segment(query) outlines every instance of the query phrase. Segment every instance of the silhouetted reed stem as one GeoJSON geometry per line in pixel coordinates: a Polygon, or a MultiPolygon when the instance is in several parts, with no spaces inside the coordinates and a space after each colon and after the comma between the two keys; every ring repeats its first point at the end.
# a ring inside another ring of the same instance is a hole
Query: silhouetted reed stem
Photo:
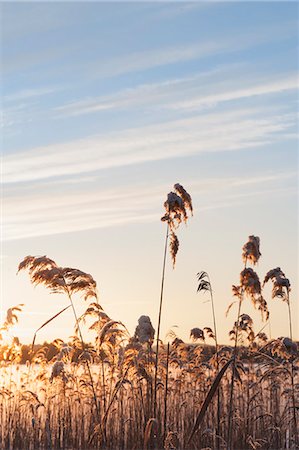
{"type": "MultiPolygon", "coordinates": [[[[210,294],[212,310],[213,322],[214,327],[214,331],[216,350],[216,354],[218,351],[218,346],[217,333],[216,318],[215,311],[213,293],[210,278],[207,272],[207,276],[210,287],[210,294]]],[[[217,363],[218,361],[218,354],[217,356],[217,363]]]]}
{"type": "MultiPolygon", "coordinates": [[[[232,443],[232,437],[233,415],[233,395],[235,378],[236,364],[238,349],[238,343],[239,327],[241,307],[244,293],[244,289],[242,288],[241,294],[239,298],[238,311],[236,325],[235,334],[235,338],[233,354],[232,373],[230,388],[229,412],[228,419],[228,423],[227,446],[227,450],[233,450],[232,443]]],[[[247,259],[245,261],[244,269],[246,269],[247,259]]]]}
{"type": "Polygon", "coordinates": [[[165,393],[164,394],[164,415],[163,434],[163,442],[165,441],[167,429],[167,404],[168,388],[169,368],[169,361],[170,345],[168,341],[167,348],[166,368],[165,393]]]}
{"type": "Polygon", "coordinates": [[[163,262],[162,277],[161,283],[160,302],[159,307],[158,324],[157,328],[156,349],[155,367],[154,384],[154,400],[153,417],[156,418],[157,400],[157,377],[158,373],[159,353],[159,346],[160,332],[161,318],[162,310],[163,296],[164,288],[165,272],[167,253],[167,248],[169,232],[169,223],[168,221],[165,242],[163,262]]]}
{"type": "MultiPolygon", "coordinates": [[[[291,362],[291,377],[292,397],[292,408],[293,414],[294,430],[295,444],[296,448],[299,443],[298,440],[298,431],[297,422],[296,409],[295,390],[294,379],[295,373],[293,359],[291,362]]],[[[289,326],[290,338],[293,342],[292,325],[292,319],[291,314],[290,301],[289,294],[287,294],[288,316],[289,314],[289,326]]]]}
{"type": "MultiPolygon", "coordinates": [[[[100,412],[95,389],[92,375],[89,362],[87,359],[85,360],[90,380],[95,406],[96,408],[97,418],[100,419],[100,412]]],[[[74,315],[81,342],[83,353],[86,349],[85,344],[77,315],[72,298],[69,291],[67,289],[67,294],[70,301],[71,305],[74,315]]]]}
{"type": "MultiPolygon", "coordinates": [[[[216,351],[216,359],[217,373],[219,369],[219,364],[218,345],[217,332],[216,319],[213,294],[210,278],[208,274],[207,273],[208,280],[210,287],[210,295],[211,301],[212,311],[214,330],[215,341],[216,351]]],[[[216,446],[218,450],[220,446],[220,424],[221,418],[220,391],[220,386],[217,391],[217,417],[216,442],[216,446]]]]}

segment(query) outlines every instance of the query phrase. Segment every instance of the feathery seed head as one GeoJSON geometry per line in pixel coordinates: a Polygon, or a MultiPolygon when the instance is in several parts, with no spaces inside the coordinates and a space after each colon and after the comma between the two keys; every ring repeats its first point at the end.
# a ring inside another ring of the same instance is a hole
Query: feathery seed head
{"type": "Polygon", "coordinates": [[[187,218],[188,218],[184,202],[180,196],[173,192],[171,192],[167,195],[167,199],[164,203],[164,205],[166,212],[165,216],[161,219],[164,221],[167,220],[171,228],[173,229],[177,228],[183,219],[186,223],[187,218]]]}
{"type": "Polygon", "coordinates": [[[252,327],[253,323],[253,321],[251,317],[247,314],[243,314],[240,316],[240,320],[239,325],[241,329],[241,330],[245,331],[252,327]]]}
{"type": "Polygon", "coordinates": [[[138,324],[135,330],[135,334],[134,336],[138,342],[142,343],[146,343],[147,342],[151,345],[154,339],[155,331],[153,327],[151,322],[150,317],[143,315],[138,319],[138,324]]]}
{"type": "Polygon", "coordinates": [[[51,290],[52,293],[65,293],[71,295],[77,292],[81,292],[85,300],[92,296],[96,298],[97,296],[96,287],[96,283],[90,274],[88,274],[77,269],[58,267],[54,261],[45,256],[39,257],[27,256],[19,265],[18,271],[23,270],[28,270],[31,281],[34,285],[42,284],[46,287],[51,290]]]}
{"type": "Polygon", "coordinates": [[[167,222],[170,232],[171,230],[170,239],[170,252],[172,259],[173,263],[173,267],[175,266],[176,258],[179,246],[179,241],[174,231],[176,230],[182,221],[187,222],[189,210],[193,216],[193,209],[191,197],[189,193],[178,183],[174,185],[175,192],[171,192],[167,195],[167,199],[164,203],[166,213],[160,220],[167,222]]]}
{"type": "Polygon", "coordinates": [[[284,337],[280,338],[281,341],[285,347],[288,353],[296,356],[298,352],[298,348],[296,342],[292,341],[290,338],[286,337],[284,337]]]}
{"type": "Polygon", "coordinates": [[[56,378],[63,374],[64,370],[64,363],[61,361],[56,361],[53,366],[52,369],[50,380],[51,381],[55,378],[56,378]]]}
{"type": "Polygon", "coordinates": [[[258,275],[257,274],[252,268],[246,268],[241,272],[240,277],[240,283],[246,293],[250,296],[254,295],[261,294],[261,286],[258,275]]]}
{"type": "Polygon", "coordinates": [[[177,253],[179,248],[179,241],[176,234],[172,231],[171,230],[170,238],[170,242],[169,244],[171,257],[173,262],[173,267],[175,266],[176,258],[177,253]]]}
{"type": "Polygon", "coordinates": [[[258,308],[261,312],[262,318],[267,320],[269,316],[269,312],[267,307],[267,303],[262,295],[261,290],[261,284],[258,276],[256,272],[251,268],[245,268],[240,275],[240,287],[233,286],[233,290],[234,294],[240,298],[242,298],[242,291],[249,296],[254,306],[258,308]]]}
{"type": "Polygon", "coordinates": [[[167,221],[171,229],[176,229],[182,221],[187,222],[188,216],[188,209],[193,216],[193,209],[191,197],[189,193],[178,183],[173,186],[175,191],[176,192],[171,192],[167,195],[167,199],[164,203],[166,214],[162,217],[161,221],[167,221]]]}
{"type": "Polygon", "coordinates": [[[193,211],[192,200],[190,194],[185,190],[183,186],[178,183],[177,182],[174,186],[175,191],[180,195],[184,203],[186,209],[189,209],[192,215],[193,215],[193,211]]]}
{"type": "Polygon", "coordinates": [[[280,298],[284,301],[288,302],[289,300],[289,293],[291,290],[291,285],[289,279],[286,278],[285,275],[279,267],[276,268],[271,270],[266,274],[263,285],[264,284],[266,283],[271,279],[273,283],[272,294],[272,298],[280,298]]]}
{"type": "Polygon", "coordinates": [[[192,330],[191,328],[190,336],[194,341],[199,340],[203,340],[204,342],[205,338],[204,335],[204,331],[198,328],[193,328],[192,330]]]}
{"type": "Polygon", "coordinates": [[[243,261],[246,262],[247,260],[252,262],[255,265],[258,261],[261,255],[259,248],[260,246],[260,241],[259,237],[253,235],[248,237],[248,241],[243,247],[243,254],[242,252],[243,261]]]}

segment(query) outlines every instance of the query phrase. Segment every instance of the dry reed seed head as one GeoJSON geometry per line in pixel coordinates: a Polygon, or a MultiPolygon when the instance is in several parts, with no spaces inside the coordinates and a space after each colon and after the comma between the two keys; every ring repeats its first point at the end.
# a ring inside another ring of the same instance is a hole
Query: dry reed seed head
{"type": "Polygon", "coordinates": [[[261,286],[258,275],[257,274],[252,268],[245,268],[240,274],[240,285],[249,296],[253,296],[261,294],[261,286]]]}
{"type": "Polygon", "coordinates": [[[66,283],[62,276],[61,270],[58,268],[53,268],[51,269],[45,269],[32,272],[31,277],[31,282],[35,285],[42,284],[52,290],[50,291],[57,293],[66,291],[66,283]]]}
{"type": "Polygon", "coordinates": [[[85,300],[92,296],[97,298],[96,285],[95,281],[91,275],[80,270],[71,268],[62,268],[62,275],[65,280],[68,289],[71,294],[78,292],[82,292],[85,300]]]}
{"type": "Polygon", "coordinates": [[[258,297],[255,302],[255,305],[261,313],[262,317],[262,320],[266,321],[268,320],[270,316],[270,311],[269,313],[267,302],[263,296],[262,295],[258,297]]]}
{"type": "Polygon", "coordinates": [[[296,342],[292,341],[290,338],[286,337],[279,337],[279,338],[271,342],[271,347],[270,345],[271,352],[273,355],[277,355],[281,358],[288,360],[291,358],[295,357],[295,359],[298,355],[298,348],[296,342]]]}
{"type": "MultiPolygon", "coordinates": [[[[232,292],[234,297],[235,296],[240,299],[242,299],[242,286],[237,286],[233,285],[232,288],[232,292]]],[[[234,304],[232,303],[229,307],[228,311],[226,312],[228,313],[230,309],[230,307],[234,304]]]]}
{"type": "Polygon", "coordinates": [[[189,209],[192,215],[193,215],[193,211],[192,200],[190,194],[185,190],[183,186],[178,183],[177,182],[174,186],[175,191],[180,195],[184,203],[186,209],[189,209]]]}
{"type": "Polygon", "coordinates": [[[173,186],[176,192],[171,192],[167,195],[167,199],[164,203],[166,213],[161,219],[162,221],[166,221],[171,232],[170,237],[170,252],[173,263],[173,267],[175,266],[176,258],[179,246],[179,241],[174,231],[180,224],[183,220],[186,224],[188,217],[188,209],[193,216],[193,210],[191,196],[187,192],[181,185],[177,183],[173,186]]]}
{"type": "Polygon", "coordinates": [[[280,298],[284,301],[288,302],[289,300],[289,293],[291,290],[291,285],[289,279],[285,277],[285,275],[279,267],[276,268],[271,270],[266,274],[263,285],[264,284],[266,283],[271,279],[273,283],[272,292],[272,298],[280,298]]]}
{"type": "Polygon", "coordinates": [[[174,268],[175,266],[177,253],[179,248],[179,241],[176,235],[173,231],[171,231],[170,238],[169,246],[170,248],[170,254],[172,259],[173,265],[174,268]]]}
{"type": "Polygon", "coordinates": [[[11,308],[10,307],[7,311],[7,315],[6,320],[8,324],[13,324],[14,320],[14,318],[13,313],[11,308]]]}
{"type": "Polygon", "coordinates": [[[90,352],[85,350],[86,351],[84,351],[80,354],[79,359],[81,361],[88,362],[92,362],[92,356],[90,352]]]}
{"type": "Polygon", "coordinates": [[[257,338],[260,342],[265,343],[268,341],[268,337],[267,337],[266,333],[262,332],[259,332],[256,337],[257,337],[257,338]]]}
{"type": "Polygon", "coordinates": [[[18,272],[22,270],[26,270],[26,268],[29,272],[30,276],[36,272],[45,269],[49,269],[57,267],[56,263],[52,260],[46,256],[37,257],[29,256],[28,256],[24,258],[24,260],[19,264],[18,268],[18,272]]]}
{"type": "Polygon", "coordinates": [[[204,330],[208,337],[212,339],[215,339],[215,334],[211,328],[209,327],[204,327],[204,330]]]}
{"type": "Polygon", "coordinates": [[[204,332],[202,329],[198,328],[193,328],[192,330],[191,328],[190,336],[194,341],[199,340],[205,341],[204,332]]]}
{"type": "Polygon", "coordinates": [[[290,338],[286,337],[282,337],[284,338],[280,338],[288,353],[295,356],[298,354],[298,350],[297,343],[293,341],[290,338]]]}
{"type": "Polygon", "coordinates": [[[211,284],[207,273],[203,271],[197,273],[198,282],[199,282],[197,290],[197,292],[203,291],[207,291],[212,292],[211,284]]]}
{"type": "Polygon", "coordinates": [[[148,342],[151,345],[154,339],[155,331],[153,327],[149,316],[142,315],[138,320],[138,324],[135,330],[135,334],[134,336],[140,343],[144,343],[148,342]]]}
{"type": "Polygon", "coordinates": [[[241,330],[246,331],[251,330],[253,323],[253,321],[251,317],[247,314],[242,314],[240,317],[239,324],[239,328],[240,326],[241,330]]]}
{"type": "Polygon", "coordinates": [[[185,343],[184,342],[183,340],[179,338],[175,338],[172,343],[172,345],[175,349],[176,348],[180,345],[185,343]]]}
{"type": "Polygon", "coordinates": [[[61,348],[60,350],[60,354],[61,358],[68,356],[69,356],[69,355],[73,349],[73,348],[65,343],[64,343],[61,348]]]}
{"type": "Polygon", "coordinates": [[[63,374],[64,370],[64,363],[61,361],[56,361],[53,366],[52,369],[50,380],[51,381],[55,378],[56,378],[63,374]]]}
{"type": "MultiPolygon", "coordinates": [[[[238,288],[238,295],[242,295],[242,289],[243,289],[245,293],[249,296],[253,304],[261,313],[263,321],[269,318],[269,313],[266,300],[264,298],[261,293],[261,284],[258,276],[256,272],[251,268],[245,268],[240,275],[240,284],[241,290],[238,288]]],[[[233,285],[233,292],[237,288],[233,285]]]]}
{"type": "MultiPolygon", "coordinates": [[[[94,330],[98,332],[101,330],[104,325],[110,321],[111,321],[111,319],[107,314],[103,312],[99,312],[98,315],[98,320],[95,321],[89,328],[90,330],[94,330]]],[[[85,321],[85,316],[84,319],[85,321]]]]}
{"type": "Polygon", "coordinates": [[[12,345],[18,347],[22,346],[21,345],[19,338],[16,336],[13,337],[12,345]]]}
{"type": "Polygon", "coordinates": [[[171,192],[167,195],[167,199],[164,203],[166,214],[160,219],[163,221],[167,221],[169,225],[172,230],[177,228],[182,221],[187,222],[188,216],[187,211],[190,211],[193,216],[193,210],[191,197],[185,189],[178,183],[174,185],[175,192],[171,192]]]}
{"type": "Polygon", "coordinates": [[[278,267],[273,269],[272,269],[269,271],[267,273],[264,280],[264,284],[270,280],[270,279],[273,280],[279,277],[285,278],[285,274],[282,271],[280,267],[278,267]]]}
{"type": "Polygon", "coordinates": [[[36,257],[28,256],[19,264],[19,271],[28,269],[31,281],[35,285],[42,284],[54,293],[63,293],[73,294],[80,291],[84,296],[85,300],[92,296],[97,297],[96,287],[96,283],[90,274],[88,274],[77,269],[58,267],[54,261],[45,256],[41,257],[36,257]]]}
{"type": "Polygon", "coordinates": [[[123,326],[122,322],[111,320],[109,322],[105,323],[105,324],[101,329],[99,332],[98,336],[96,338],[97,344],[100,345],[105,341],[109,341],[110,343],[114,345],[117,343],[117,339],[121,339],[125,333],[122,329],[119,328],[119,326],[123,326]]]}
{"type": "Polygon", "coordinates": [[[54,261],[50,259],[45,256],[39,257],[28,256],[20,263],[18,271],[23,270],[28,270],[31,281],[34,285],[43,284],[47,287],[56,292],[61,291],[62,292],[65,285],[62,275],[61,270],[54,261]]]}
{"type": "Polygon", "coordinates": [[[177,228],[182,221],[186,222],[188,217],[186,209],[182,198],[175,193],[171,192],[167,195],[167,199],[164,203],[166,214],[162,217],[161,221],[167,221],[171,229],[177,228]]]}
{"type": "Polygon", "coordinates": [[[248,237],[248,242],[243,246],[243,250],[242,257],[244,262],[249,261],[253,263],[255,265],[258,261],[261,255],[259,248],[260,246],[260,241],[259,237],[253,235],[248,237]]]}

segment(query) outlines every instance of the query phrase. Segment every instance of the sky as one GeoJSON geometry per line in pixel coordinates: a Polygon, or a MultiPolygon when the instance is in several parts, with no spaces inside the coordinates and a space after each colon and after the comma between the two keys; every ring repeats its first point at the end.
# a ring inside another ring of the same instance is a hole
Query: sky
{"type": "MultiPolygon", "coordinates": [[[[46,255],[62,266],[75,267],[92,274],[98,285],[100,303],[110,317],[123,322],[132,334],[141,315],[149,315],[156,329],[159,303],[165,231],[163,203],[176,182],[181,183],[193,198],[194,216],[178,230],[180,245],[175,269],[167,258],[161,333],[162,340],[171,328],[182,339],[189,340],[190,328],[212,326],[211,305],[207,294],[197,294],[197,273],[203,270],[209,273],[214,294],[219,340],[226,344],[237,313],[235,304],[226,318],[225,311],[233,300],[231,286],[238,283],[242,266],[242,248],[249,235],[260,236],[262,256],[256,269],[262,281],[268,269],[280,266],[292,283],[291,300],[295,338],[299,340],[298,303],[298,149],[297,143],[298,79],[298,4],[294,2],[118,2],[29,2],[1,2],[1,63],[2,67],[1,120],[1,182],[1,313],[20,302],[25,304],[14,331],[23,342],[31,342],[35,329],[69,303],[66,297],[51,294],[42,286],[33,288],[26,272],[16,274],[19,263],[28,255],[46,255]]],[[[264,331],[272,338],[288,335],[287,304],[271,299],[271,286],[266,286],[264,292],[272,318],[264,331]]],[[[65,340],[73,334],[74,318],[68,311],[39,332],[37,342],[58,337],[65,340]]],[[[265,325],[247,298],[241,311],[252,316],[256,333],[265,325]]],[[[79,315],[87,306],[81,298],[74,298],[79,315]]],[[[86,340],[92,336],[84,329],[86,340]]]]}

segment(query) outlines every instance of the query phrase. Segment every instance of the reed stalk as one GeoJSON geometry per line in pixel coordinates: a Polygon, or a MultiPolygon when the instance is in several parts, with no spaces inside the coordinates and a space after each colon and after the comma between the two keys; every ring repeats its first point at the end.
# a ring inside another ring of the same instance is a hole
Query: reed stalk
{"type": "Polygon", "coordinates": [[[154,392],[153,413],[153,417],[156,417],[157,403],[157,379],[158,373],[159,353],[160,331],[161,319],[162,313],[163,295],[164,291],[165,271],[167,255],[167,248],[169,232],[169,224],[168,222],[166,231],[165,242],[163,259],[162,276],[161,284],[160,299],[159,307],[158,322],[157,330],[156,345],[155,370],[154,373],[154,392]]]}

